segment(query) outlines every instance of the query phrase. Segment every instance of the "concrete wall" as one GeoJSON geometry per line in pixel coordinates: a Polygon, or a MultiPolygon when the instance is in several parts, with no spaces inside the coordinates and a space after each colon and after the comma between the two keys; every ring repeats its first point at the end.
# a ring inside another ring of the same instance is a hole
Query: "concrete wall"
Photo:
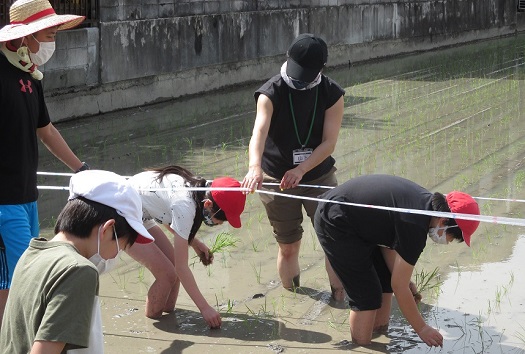
{"type": "Polygon", "coordinates": [[[288,45],[297,34],[304,32],[315,33],[325,38],[330,47],[328,66],[348,65],[349,61],[354,62],[512,34],[524,28],[524,15],[516,11],[517,0],[290,0],[243,1],[172,0],[106,0],[101,2],[99,29],[82,29],[61,33],[57,40],[58,51],[55,59],[45,66],[45,86],[48,91],[48,106],[55,121],[85,115],[89,115],[151,103],[252,81],[261,81],[276,73],[284,59],[288,45]]]}
{"type": "Polygon", "coordinates": [[[84,87],[94,86],[100,84],[99,75],[100,71],[99,62],[99,32],[98,28],[89,28],[85,29],[76,29],[59,33],[57,41],[56,50],[52,58],[43,66],[39,69],[44,73],[43,85],[46,92],[52,94],[55,90],[63,88],[84,87]]]}

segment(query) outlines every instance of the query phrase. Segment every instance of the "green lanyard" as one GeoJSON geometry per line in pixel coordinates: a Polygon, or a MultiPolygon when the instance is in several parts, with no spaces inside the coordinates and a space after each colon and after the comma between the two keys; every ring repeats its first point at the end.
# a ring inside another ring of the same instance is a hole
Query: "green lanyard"
{"type": "Polygon", "coordinates": [[[289,99],[290,107],[294,125],[295,130],[298,141],[301,146],[301,148],[304,148],[307,144],[310,138],[316,114],[316,110],[318,97],[318,85],[316,88],[316,94],[315,99],[314,110],[311,124],[309,130],[308,135],[304,144],[302,143],[300,138],[299,135],[296,121],[292,102],[292,97],[290,91],[289,94],[289,99]]]}

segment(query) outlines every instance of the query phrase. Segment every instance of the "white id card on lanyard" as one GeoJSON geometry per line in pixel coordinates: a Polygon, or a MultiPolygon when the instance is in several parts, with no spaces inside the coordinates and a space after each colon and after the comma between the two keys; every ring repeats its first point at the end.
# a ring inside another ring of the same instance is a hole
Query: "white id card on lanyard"
{"type": "Polygon", "coordinates": [[[301,163],[307,159],[312,153],[313,149],[309,148],[301,148],[303,149],[299,149],[293,150],[293,164],[296,165],[300,164],[301,163]]]}
{"type": "Polygon", "coordinates": [[[317,107],[318,91],[318,85],[316,88],[316,94],[315,101],[312,118],[309,129],[308,134],[304,143],[302,141],[299,135],[299,131],[298,129],[294,111],[291,92],[289,95],[289,101],[291,114],[293,121],[296,135],[298,143],[300,144],[302,148],[293,150],[293,165],[298,165],[310,157],[313,151],[313,148],[305,148],[307,145],[311,135],[313,128],[316,112],[317,107]]]}

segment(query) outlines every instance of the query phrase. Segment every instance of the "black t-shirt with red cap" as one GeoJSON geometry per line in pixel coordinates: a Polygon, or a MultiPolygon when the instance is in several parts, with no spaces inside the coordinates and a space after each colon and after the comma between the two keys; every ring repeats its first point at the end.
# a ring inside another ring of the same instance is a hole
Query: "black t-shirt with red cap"
{"type": "MultiPolygon", "coordinates": [[[[351,243],[353,248],[362,246],[362,250],[352,249],[352,253],[359,257],[366,257],[366,249],[372,249],[378,246],[384,246],[395,250],[408,264],[415,265],[426,244],[431,216],[414,213],[384,210],[333,203],[328,201],[319,203],[315,218],[315,227],[321,240],[324,235],[336,241],[325,243],[332,248],[341,248],[350,238],[354,238],[357,242],[351,243]]],[[[412,181],[396,176],[376,174],[360,176],[346,182],[320,196],[323,199],[349,203],[390,207],[395,208],[432,211],[432,193],[412,181]]]]}

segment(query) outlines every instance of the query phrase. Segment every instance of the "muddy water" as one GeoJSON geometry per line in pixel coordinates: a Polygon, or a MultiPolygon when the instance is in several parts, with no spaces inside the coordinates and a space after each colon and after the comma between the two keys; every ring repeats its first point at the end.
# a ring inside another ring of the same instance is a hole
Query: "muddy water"
{"type": "MultiPolygon", "coordinates": [[[[448,192],[455,188],[483,198],[525,199],[525,130],[523,102],[525,98],[524,37],[514,37],[334,70],[327,73],[346,88],[344,120],[335,154],[340,182],[361,174],[388,173],[409,178],[433,191],[448,192]]],[[[219,232],[225,231],[240,239],[236,247],[218,256],[209,268],[194,263],[193,270],[201,290],[209,302],[218,307],[223,317],[222,330],[208,330],[198,310],[182,289],[176,311],[158,320],[147,319],[143,316],[145,295],[153,279],[148,271],[124,255],[117,270],[100,277],[106,353],[303,353],[348,350],[358,353],[413,353],[441,351],[427,348],[410,328],[395,305],[389,333],[374,338],[372,347],[364,348],[349,344],[348,308],[331,302],[322,253],[311,227],[305,229],[300,260],[302,289],[295,293],[281,289],[276,271],[276,246],[258,196],[248,195],[246,210],[242,216],[243,229],[237,230],[225,225],[215,228],[202,228],[198,236],[209,244],[219,232]]],[[[178,163],[209,179],[223,174],[242,179],[247,170],[247,148],[254,119],[254,103],[252,94],[259,83],[240,89],[124,111],[57,125],[76,153],[94,167],[131,175],[147,167],[178,163]]],[[[523,228],[482,222],[469,248],[462,244],[443,246],[428,244],[414,271],[420,281],[436,270],[439,276],[431,279],[420,309],[428,323],[439,328],[446,339],[441,353],[520,353],[525,349],[525,297],[523,272],[525,249],[523,228]]],[[[39,203],[43,230],[46,234],[67,198],[67,192],[43,189],[39,203]]],[[[523,202],[479,199],[483,215],[525,217],[523,202]]],[[[43,150],[40,171],[67,172],[43,150]]],[[[41,176],[40,185],[67,186],[67,178],[41,176]]]]}

